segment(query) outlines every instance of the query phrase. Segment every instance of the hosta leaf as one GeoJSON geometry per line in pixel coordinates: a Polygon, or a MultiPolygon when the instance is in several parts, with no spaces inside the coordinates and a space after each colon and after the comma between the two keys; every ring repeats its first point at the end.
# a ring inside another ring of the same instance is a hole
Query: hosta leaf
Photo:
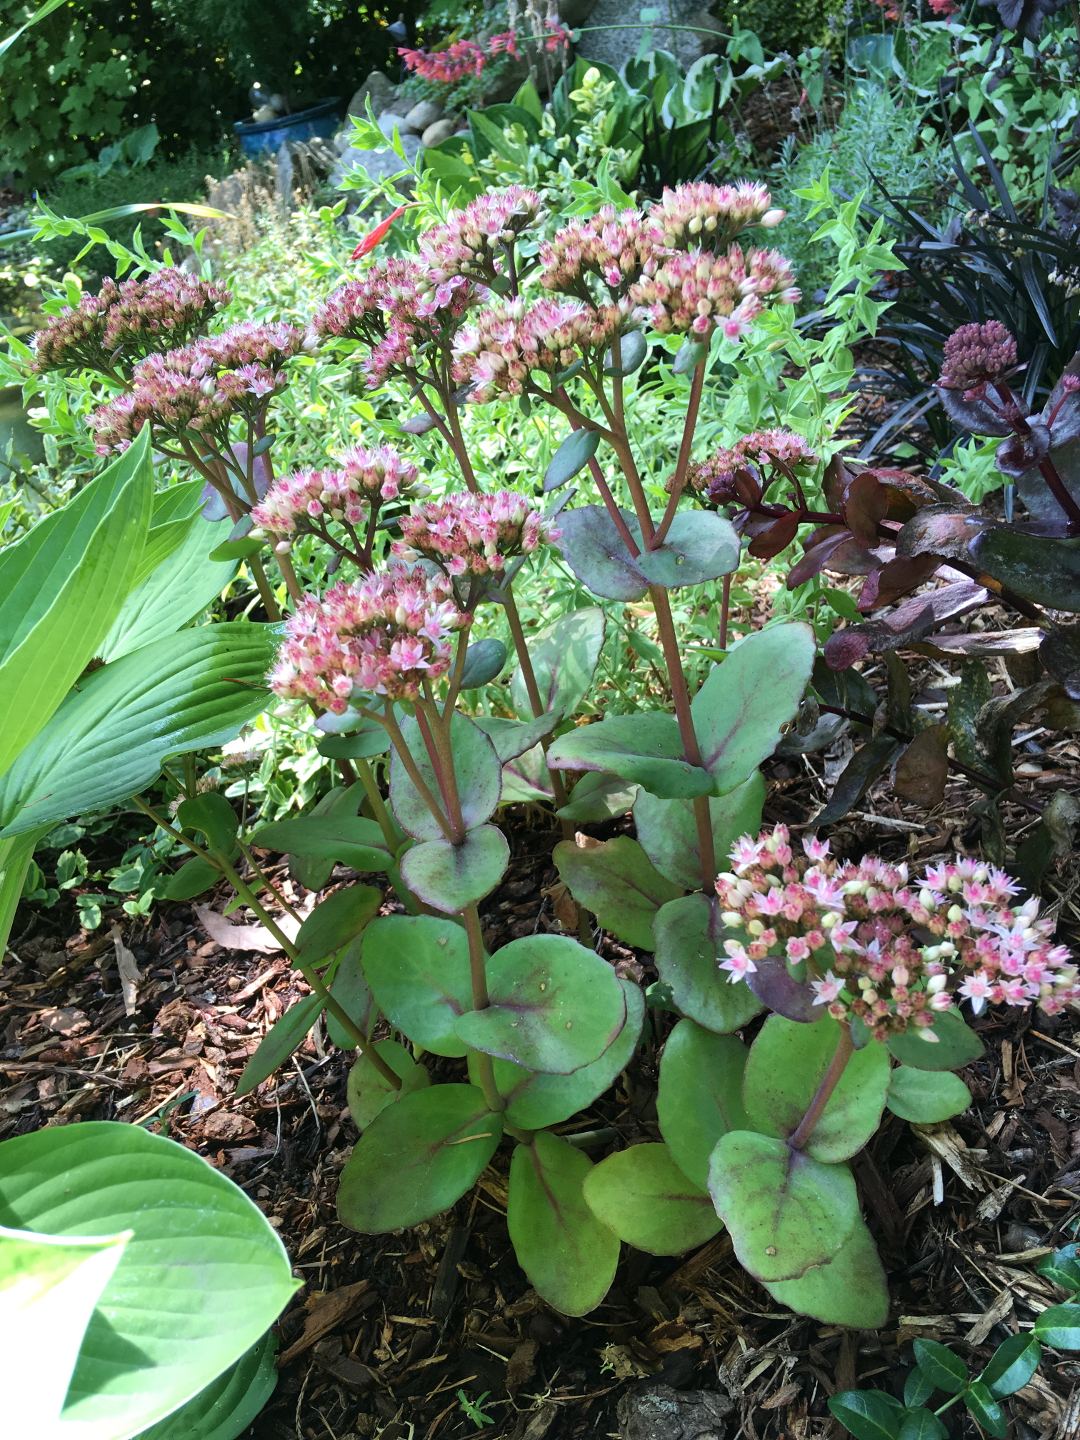
{"type": "Polygon", "coordinates": [[[599,1059],[619,1034],[626,1020],[626,1000],[613,968],[592,951],[565,936],[537,935],[518,939],[498,950],[487,963],[490,1007],[460,1016],[455,1027],[459,1038],[479,1050],[544,1073],[569,1074],[599,1059]]]}
{"type": "MultiPolygon", "coordinates": [[[[766,1134],[786,1139],[795,1132],[826,1074],[842,1034],[840,1024],[829,1016],[807,1025],[774,1014],[768,1018],[751,1047],[744,1080],[744,1098],[752,1126],[766,1134]]],[[[836,1162],[854,1155],[876,1131],[884,1108],[889,1081],[889,1058],[884,1046],[873,1041],[852,1055],[805,1147],[807,1154],[826,1162],[836,1162]]]]}
{"type": "Polygon", "coordinates": [[[889,1295],[885,1274],[872,1237],[861,1218],[857,1218],[852,1233],[831,1261],[810,1267],[799,1279],[768,1283],[766,1287],[774,1299],[796,1311],[824,1322],[862,1329],[876,1329],[886,1323],[889,1311],[889,1295]]]}
{"type": "Polygon", "coordinates": [[[767,1282],[800,1278],[811,1268],[833,1258],[851,1234],[860,1215],[854,1181],[846,1165],[825,1165],[802,1152],[794,1151],[782,1140],[746,1131],[732,1131],[719,1140],[710,1160],[709,1188],[718,1213],[728,1227],[738,1259],[755,1277],[767,1282]]]}
{"type": "Polygon", "coordinates": [[[493,1155],[502,1133],[502,1117],[489,1113],[481,1091],[472,1085],[444,1084],[407,1093],[381,1111],[363,1131],[341,1175],[337,1201],[341,1223],[363,1233],[375,1234],[413,1226],[444,1211],[471,1187],[493,1155]]]}
{"type": "Polygon", "coordinates": [[[609,1156],[587,1172],[583,1187],[584,1197],[593,1214],[625,1242],[654,1255],[677,1255],[704,1244],[723,1227],[707,1192],[691,1182],[673,1160],[666,1144],[639,1144],[609,1156]]]}
{"type": "Polygon", "coordinates": [[[405,884],[424,902],[445,913],[460,913],[470,904],[481,899],[499,884],[510,857],[509,846],[501,831],[492,825],[482,825],[469,831],[460,845],[454,845],[442,838],[427,840],[413,846],[400,859],[400,873],[405,884]]]}
{"type": "Polygon", "coordinates": [[[664,877],[652,863],[639,843],[625,835],[583,848],[572,842],[563,841],[554,848],[553,857],[561,878],[576,899],[596,916],[601,926],[612,931],[626,943],[650,951],[655,948],[652,921],[659,908],[680,893],[680,887],[664,877]]]}
{"type": "Polygon", "coordinates": [[[139,1435],[135,1440],[237,1440],[265,1407],[277,1384],[277,1373],[274,1363],[277,1347],[276,1337],[270,1332],[207,1387],[173,1414],[139,1435]]]}
{"type": "Polygon", "coordinates": [[[188,630],[141,649],[84,677],[0,780],[0,819],[6,836],[121,801],[156,780],[166,756],[218,746],[235,737],[243,725],[265,708],[265,674],[274,658],[275,638],[271,627],[243,622],[229,622],[188,630]]]}
{"type": "Polygon", "coordinates": [[[676,1164],[699,1188],[707,1187],[710,1156],[720,1138],[730,1131],[750,1129],[750,1123],[743,1103],[742,1082],[749,1049],[735,1036],[713,1034],[686,1017],[677,1023],[666,1040],[660,1067],[657,1114],[660,1131],[676,1164]]]}
{"type": "Polygon", "coordinates": [[[658,913],[654,921],[656,945],[655,961],[660,977],[670,988],[674,1003],[682,1013],[709,1030],[722,1035],[738,1029],[762,1009],[761,1003],[743,980],[731,985],[727,973],[718,969],[718,962],[727,958],[722,942],[732,934],[723,926],[716,898],[699,893],[670,901],[658,913]]]}
{"type": "Polygon", "coordinates": [[[257,1342],[297,1288],[287,1256],[275,1231],[241,1190],[192,1152],[137,1125],[88,1122],[17,1137],[0,1144],[0,1220],[55,1235],[103,1234],[127,1230],[134,1232],[91,1318],[69,1390],[58,1435],[71,1434],[73,1440],[128,1440],[183,1405],[230,1367],[257,1342]]]}
{"type": "Polygon", "coordinates": [[[708,793],[713,781],[704,770],[689,763],[685,758],[677,721],[674,716],[659,712],[644,712],[631,715],[613,716],[600,723],[578,727],[555,739],[548,752],[548,764],[554,768],[606,771],[636,783],[662,798],[691,797],[708,793]]]}
{"type": "Polygon", "coordinates": [[[613,1280],[619,1256],[619,1239],[593,1215],[582,1194],[583,1182],[593,1167],[586,1155],[549,1131],[538,1131],[531,1145],[517,1145],[512,1158],[506,1219],[516,1258],[539,1295],[556,1309],[570,1315],[585,1315],[602,1301],[613,1280]]]}
{"type": "Polygon", "coordinates": [[[451,1057],[465,1056],[467,1048],[454,1031],[455,1020],[472,1008],[472,997],[468,941],[464,928],[453,921],[430,916],[393,916],[378,917],[368,926],[363,939],[363,967],[379,1006],[394,1027],[402,1031],[412,1042],[433,1053],[451,1057]]]}

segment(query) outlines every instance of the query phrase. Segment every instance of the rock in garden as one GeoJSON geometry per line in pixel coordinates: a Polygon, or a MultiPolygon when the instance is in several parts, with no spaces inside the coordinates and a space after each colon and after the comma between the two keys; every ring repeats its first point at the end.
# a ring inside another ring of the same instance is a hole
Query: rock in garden
{"type": "Polygon", "coordinates": [[[628,1390],[618,1401],[617,1411],[621,1440],[722,1440],[728,1429],[726,1418],[735,1408],[729,1395],[716,1391],[677,1391],[664,1384],[653,1384],[644,1388],[628,1390]]]}
{"type": "Polygon", "coordinates": [[[385,108],[384,113],[388,113],[405,118],[414,107],[415,103],[410,97],[403,97],[399,99],[393,99],[385,108]]]}
{"type": "Polygon", "coordinates": [[[395,94],[395,89],[386,75],[379,71],[372,71],[350,100],[347,112],[349,116],[366,116],[366,101],[370,97],[372,111],[377,118],[393,99],[395,94]]]}
{"type": "Polygon", "coordinates": [[[405,117],[406,123],[417,133],[422,133],[443,116],[443,106],[429,100],[423,100],[414,105],[407,113],[405,117]]]}
{"type": "MultiPolygon", "coordinates": [[[[625,0],[599,0],[588,16],[589,27],[616,27],[585,30],[577,49],[583,58],[605,62],[617,70],[638,51],[643,31],[637,26],[627,26],[628,15],[625,0]]],[[[672,25],[697,27],[710,33],[697,34],[687,30],[673,30],[658,24],[653,32],[653,47],[674,53],[686,69],[702,55],[718,49],[715,32],[719,25],[707,13],[700,0],[670,0],[670,4],[663,7],[663,15],[672,25]]]]}
{"type": "Polygon", "coordinates": [[[378,127],[388,140],[392,140],[395,129],[404,137],[416,134],[403,116],[384,111],[377,121],[378,127]]]}
{"type": "Polygon", "coordinates": [[[442,118],[429,125],[423,132],[420,143],[426,148],[436,146],[454,134],[457,122],[449,118],[442,118]]]}

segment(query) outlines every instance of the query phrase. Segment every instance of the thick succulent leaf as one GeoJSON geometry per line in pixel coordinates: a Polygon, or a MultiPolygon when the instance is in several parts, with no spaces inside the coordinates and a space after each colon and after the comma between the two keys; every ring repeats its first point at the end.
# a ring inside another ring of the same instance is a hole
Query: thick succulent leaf
{"type": "Polygon", "coordinates": [[[277,1349],[277,1338],[269,1332],[261,1341],[177,1411],[139,1435],[135,1440],[236,1440],[265,1407],[276,1387],[278,1377],[274,1362],[277,1349]]]}
{"type": "Polygon", "coordinates": [[[907,1065],[899,1065],[891,1071],[887,1100],[887,1107],[901,1118],[917,1124],[930,1124],[940,1122],[962,1113],[971,1104],[971,1091],[960,1077],[947,1071],[938,1072],[916,1069],[907,1065]]]}
{"type": "MultiPolygon", "coordinates": [[[[491,740],[466,716],[455,710],[451,721],[450,736],[454,767],[464,823],[467,831],[484,824],[498,805],[501,785],[500,762],[491,740]]],[[[390,798],[395,817],[404,830],[419,840],[435,840],[443,837],[443,831],[405,770],[396,750],[390,763],[390,798]]],[[[425,783],[437,802],[441,803],[439,784],[416,718],[407,718],[401,726],[402,735],[425,783]]]]}
{"type": "Polygon", "coordinates": [[[740,551],[740,539],[730,522],[714,511],[678,511],[663,544],[654,550],[644,550],[635,564],[651,583],[670,589],[704,582],[728,574],[738,566],[740,551]]]}
{"type": "Polygon", "coordinates": [[[324,1007],[323,997],[313,993],[294,1003],[274,1023],[260,1041],[244,1068],[235,1091],[238,1098],[251,1092],[279,1068],[299,1046],[314,1026],[324,1007]]]}
{"type": "Polygon", "coordinates": [[[881,618],[856,624],[835,632],[826,643],[824,653],[827,664],[834,670],[845,670],[870,652],[881,653],[904,647],[929,635],[940,626],[984,604],[989,593],[973,581],[963,580],[943,586],[929,594],[914,596],[881,618]]]}
{"type": "MultiPolygon", "coordinates": [[[[361,953],[365,930],[348,943],[334,963],[331,986],[333,997],[365,1036],[370,1035],[378,1018],[379,1012],[362,968],[361,953]]],[[[331,1042],[340,1049],[351,1052],[355,1049],[355,1040],[347,1033],[333,1014],[327,1013],[326,1020],[327,1034],[331,1042]]]]}
{"type": "Polygon", "coordinates": [[[568,936],[537,935],[520,938],[501,948],[487,961],[489,1007],[462,1015],[454,1026],[460,1039],[476,1049],[544,1073],[569,1074],[597,1061],[618,1036],[627,1018],[626,999],[612,966],[568,936]]]}
{"type": "Polygon", "coordinates": [[[469,1190],[490,1160],[502,1134],[502,1116],[489,1114],[481,1091],[472,1085],[447,1084],[427,1087],[403,1095],[380,1111],[361,1135],[341,1175],[337,1200],[339,1217],[343,1224],[362,1233],[377,1234],[413,1226],[442,1212],[469,1190]]]}
{"type": "MultiPolygon", "coordinates": [[[[744,1100],[752,1125],[762,1133],[787,1140],[794,1133],[818,1090],[832,1060],[842,1033],[840,1024],[829,1015],[813,1024],[798,1023],[774,1014],[768,1018],[751,1047],[744,1078],[744,1100]]],[[[830,1164],[853,1156],[877,1130],[887,1097],[890,1063],[884,1045],[873,1041],[852,1055],[804,1149],[808,1155],[830,1164]]]]}
{"type": "Polygon", "coordinates": [[[552,730],[558,718],[550,714],[544,714],[531,720],[519,721],[496,717],[476,716],[473,721],[493,743],[500,765],[505,765],[535,747],[552,730]]]}
{"type": "Polygon", "coordinates": [[[1057,610],[1080,611],[1080,539],[1066,539],[1035,535],[1013,527],[1000,526],[984,530],[974,540],[971,549],[973,560],[991,577],[1029,601],[1057,610]]]}
{"type": "Polygon", "coordinates": [[[913,1027],[901,1034],[894,1034],[886,1044],[893,1057],[904,1065],[921,1070],[946,1071],[959,1069],[979,1058],[983,1052],[982,1043],[957,1012],[945,1012],[936,1016],[932,1025],[924,1029],[913,1027]]]}
{"type": "Polygon", "coordinates": [[[783,960],[768,957],[756,962],[756,970],[748,974],[746,982],[765,1008],[789,1020],[807,1024],[817,1023],[822,1017],[821,1007],[815,1004],[817,997],[810,983],[796,981],[783,960]]]}
{"type": "Polygon", "coordinates": [[[641,791],[639,787],[616,776],[597,772],[585,772],[574,787],[569,803],[556,811],[558,818],[579,824],[599,823],[630,811],[641,791]]]}
{"type": "Polygon", "coordinates": [[[645,1005],[643,991],[632,981],[623,977],[620,982],[627,1004],[627,1020],[618,1036],[597,1060],[568,1075],[543,1074],[501,1059],[494,1059],[494,1074],[498,1089],[507,1100],[506,1119],[523,1129],[543,1129],[569,1119],[606,1092],[631,1061],[641,1034],[645,1005]]]}
{"type": "Polygon", "coordinates": [[[555,797],[542,746],[537,745],[510,761],[502,768],[502,789],[500,799],[500,804],[543,802],[554,803],[555,797]]]}
{"type": "Polygon", "coordinates": [[[672,1158],[666,1144],[638,1144],[607,1157],[586,1174],[583,1186],[584,1199],[594,1215],[623,1241],[653,1255],[677,1255],[708,1242],[722,1227],[707,1191],[689,1181],[672,1158]]]}
{"type": "Polygon", "coordinates": [[[237,1361],[262,1335],[298,1287],[276,1231],[240,1189],[190,1151],[137,1125],[86,1121],[78,1126],[56,1127],[5,1141],[0,1148],[0,1219],[6,1224],[56,1235],[108,1234],[126,1230],[134,1232],[90,1319],[57,1434],[77,1440],[128,1440],[187,1402],[237,1361]]]}
{"type": "Polygon", "coordinates": [[[686,761],[677,722],[674,716],[659,711],[608,717],[598,724],[577,727],[554,740],[548,752],[548,763],[554,768],[607,771],[638,784],[663,798],[691,797],[709,792],[713,784],[710,774],[686,761]]]}
{"type": "Polygon", "coordinates": [[[763,760],[771,756],[779,742],[781,726],[793,719],[811,676],[816,646],[811,626],[797,622],[774,626],[748,635],[721,663],[713,668],[692,702],[692,713],[704,765],[714,782],[714,793],[722,795],[745,783],[763,760]]]}
{"type": "MultiPolygon", "coordinates": [[[[560,518],[560,548],[567,563],[578,578],[594,594],[610,600],[639,601],[646,592],[649,582],[638,564],[631,556],[621,535],[603,505],[589,505],[565,511],[560,518]]],[[[641,539],[635,518],[629,512],[619,511],[636,543],[640,546],[641,539]]]]}
{"type": "Polygon", "coordinates": [[[876,1329],[886,1323],[889,1311],[889,1294],[885,1274],[874,1242],[863,1220],[857,1217],[852,1233],[835,1256],[828,1262],[810,1268],[798,1279],[768,1283],[766,1287],[775,1299],[800,1314],[808,1315],[825,1323],[848,1326],[854,1329],[876,1329]]]}
{"type": "Polygon", "coordinates": [[[504,668],[507,657],[507,649],[502,641],[493,637],[487,637],[468,646],[460,687],[462,691],[478,688],[494,680],[504,668]]]}
{"type": "Polygon", "coordinates": [[[219,746],[230,740],[266,705],[265,675],[274,658],[275,638],[272,627],[243,622],[229,622],[185,631],[141,649],[84,677],[0,780],[0,821],[4,837],[126,799],[156,779],[166,756],[219,746]]]}
{"type": "Polygon", "coordinates": [[[713,1034],[686,1017],[677,1023],[666,1040],[660,1067],[657,1114],[660,1131],[677,1165],[698,1187],[707,1187],[710,1156],[720,1138],[730,1131],[751,1129],[743,1102],[742,1081],[749,1049],[735,1036],[713,1034]]]}
{"type": "Polygon", "coordinates": [[[148,429],[125,453],[67,504],[41,519],[24,537],[0,551],[0,775],[4,772],[56,710],[105,637],[138,576],[151,513],[153,475],[148,429]]]}
{"type": "Polygon", "coordinates": [[[573,431],[562,441],[549,463],[543,479],[543,490],[550,493],[564,485],[583,469],[598,448],[600,436],[596,430],[577,429],[573,431]]]}
{"type": "Polygon", "coordinates": [[[364,933],[362,953],[365,972],[376,1001],[393,1026],[426,1051],[449,1057],[464,1057],[468,1049],[453,1029],[457,1019],[472,1008],[472,997],[468,940],[464,928],[454,921],[431,916],[392,915],[375,918],[364,933]]]}
{"type": "Polygon", "coordinates": [[[655,961],[660,977],[670,988],[674,1003],[682,1013],[707,1029],[719,1034],[726,1034],[741,1027],[760,1011],[762,1004],[743,981],[732,984],[717,965],[727,957],[722,942],[732,933],[724,928],[716,898],[699,893],[669,901],[658,913],[653,923],[656,944],[655,961]]]}
{"type": "Polygon", "coordinates": [[[593,1167],[587,1156],[563,1139],[544,1130],[537,1132],[531,1145],[517,1145],[511,1163],[506,1221],[517,1259],[539,1295],[557,1310],[569,1315],[585,1315],[603,1301],[614,1277],[620,1249],[618,1237],[592,1214],[583,1196],[583,1182],[593,1167]]]}
{"type": "MultiPolygon", "coordinates": [[[[329,758],[364,759],[383,754],[390,749],[390,741],[386,729],[376,721],[363,719],[357,712],[354,726],[350,726],[348,733],[327,733],[318,742],[316,747],[319,753],[329,758]]],[[[324,723],[331,717],[329,712],[319,719],[324,723]]]]}
{"type": "Polygon", "coordinates": [[[987,400],[975,398],[966,401],[963,391],[935,384],[934,388],[940,399],[950,420],[960,428],[972,434],[983,436],[1006,436],[1012,433],[1012,426],[998,414],[987,400]]]}
{"type": "Polygon", "coordinates": [[[127,598],[108,633],[96,649],[97,656],[109,662],[182,629],[216,599],[235,574],[238,564],[225,565],[208,559],[209,552],[218,539],[219,527],[196,515],[189,523],[183,540],[127,598]]]}
{"type": "Polygon", "coordinates": [[[402,1081],[401,1087],[394,1087],[372,1062],[367,1052],[357,1057],[350,1070],[347,1085],[347,1100],[351,1116],[358,1129],[364,1131],[379,1113],[405,1096],[430,1085],[430,1075],[426,1067],[415,1061],[407,1049],[394,1040],[386,1039],[375,1042],[374,1048],[378,1055],[402,1081]]]}
{"type": "MultiPolygon", "coordinates": [[[[573,715],[591,684],[605,636],[605,614],[600,607],[591,606],[571,612],[528,639],[529,654],[544,710],[554,715],[573,715]]],[[[511,680],[511,699],[516,712],[522,719],[531,720],[533,713],[520,667],[515,670],[511,680]]]]}
{"type": "MultiPolygon", "coordinates": [[[[703,876],[693,801],[679,799],[661,799],[642,789],[634,802],[634,818],[638,841],[652,863],[665,879],[686,890],[701,888],[703,876]]],[[[759,833],[766,785],[760,771],[756,769],[748,780],[723,796],[709,798],[714,856],[718,872],[726,867],[731,847],[741,835],[759,833]]]]}
{"type": "Polygon", "coordinates": [[[310,815],[273,823],[261,827],[251,834],[247,843],[263,849],[340,862],[362,872],[386,870],[393,862],[380,827],[375,821],[343,811],[320,816],[310,815]]]}
{"type": "Polygon", "coordinates": [[[756,1278],[769,1282],[801,1278],[813,1265],[821,1265],[835,1256],[852,1233],[860,1217],[854,1180],[845,1165],[828,1165],[792,1148],[779,1139],[747,1131],[732,1131],[719,1140],[710,1160],[709,1188],[718,1213],[728,1227],[738,1259],[756,1278]]]}
{"type": "Polygon", "coordinates": [[[384,893],[373,886],[357,884],[336,890],[319,902],[301,924],[295,939],[298,955],[297,964],[314,964],[342,950],[360,934],[377,913],[384,893]]]}
{"type": "Polygon", "coordinates": [[[456,846],[441,838],[422,841],[405,852],[400,861],[400,873],[403,880],[419,899],[445,913],[461,913],[470,904],[481,899],[497,886],[503,875],[510,857],[509,846],[501,831],[494,826],[483,825],[468,831],[462,843],[456,846]]]}
{"type": "MultiPolygon", "coordinates": [[[[655,948],[652,920],[661,906],[681,893],[681,887],[666,879],[654,866],[639,843],[625,835],[584,847],[565,840],[555,847],[553,857],[561,878],[576,899],[595,915],[603,928],[610,930],[628,944],[650,951],[655,948]]],[[[676,801],[657,804],[681,804],[676,801]]]]}

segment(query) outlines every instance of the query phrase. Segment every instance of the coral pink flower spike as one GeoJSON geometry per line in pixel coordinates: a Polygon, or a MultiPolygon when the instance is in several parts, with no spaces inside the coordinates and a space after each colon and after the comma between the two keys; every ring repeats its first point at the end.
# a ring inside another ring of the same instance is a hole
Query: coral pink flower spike
{"type": "Polygon", "coordinates": [[[1051,1015],[1080,998],[1077,968],[1065,947],[1052,945],[1053,921],[1039,917],[1039,902],[1033,898],[1014,908],[1016,886],[1005,872],[972,859],[929,867],[920,885],[909,879],[908,867],[868,857],[857,863],[838,864],[829,854],[828,842],[805,838],[800,856],[793,851],[786,826],[778,826],[755,839],[744,835],[729,853],[734,869],[717,877],[717,890],[725,925],[746,937],[724,942],[728,958],[719,965],[734,982],[755,971],[757,962],[782,953],[792,962],[809,961],[816,1001],[839,1021],[862,1020],[879,1040],[913,1026],[924,1039],[936,1039],[928,1030],[936,1015],[953,1008],[958,998],[969,1000],[976,1015],[989,1003],[1036,1006],[1051,1015]]]}

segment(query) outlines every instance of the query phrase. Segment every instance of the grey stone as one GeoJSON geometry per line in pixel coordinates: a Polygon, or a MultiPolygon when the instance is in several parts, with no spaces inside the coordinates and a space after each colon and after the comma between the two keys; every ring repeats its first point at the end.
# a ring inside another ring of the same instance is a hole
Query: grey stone
{"type": "Polygon", "coordinates": [[[677,1391],[664,1384],[650,1384],[644,1387],[628,1390],[618,1401],[617,1414],[622,1440],[722,1440],[728,1429],[726,1418],[734,1410],[734,1403],[728,1395],[717,1391],[677,1391]]]}
{"type": "Polygon", "coordinates": [[[417,133],[421,134],[443,116],[443,106],[429,100],[424,100],[414,105],[405,116],[406,122],[417,133]]]}
{"type": "Polygon", "coordinates": [[[427,148],[436,146],[454,134],[457,122],[451,118],[442,118],[427,127],[422,134],[421,141],[422,145],[427,148]]]}
{"type": "Polygon", "coordinates": [[[388,140],[392,140],[396,129],[403,137],[412,135],[416,133],[403,116],[386,111],[385,110],[377,121],[378,127],[388,140]]]}
{"type": "MultiPolygon", "coordinates": [[[[628,5],[625,0],[599,0],[588,17],[590,26],[620,26],[625,28],[606,30],[586,30],[576,50],[581,57],[606,63],[618,71],[626,61],[636,55],[642,35],[641,25],[632,23],[637,19],[640,8],[637,4],[628,5]]],[[[683,30],[672,30],[664,25],[656,25],[653,34],[653,46],[676,55],[686,69],[704,54],[713,52],[720,43],[708,34],[697,34],[683,30]]],[[[717,22],[708,16],[700,0],[666,0],[657,7],[669,25],[694,26],[715,33],[717,22]]]]}
{"type": "Polygon", "coordinates": [[[370,96],[373,113],[377,118],[393,99],[396,93],[395,88],[386,75],[379,71],[372,71],[354,94],[348,106],[347,115],[366,116],[366,101],[370,96]]]}
{"type": "Polygon", "coordinates": [[[410,97],[394,98],[390,102],[385,108],[385,113],[389,113],[401,117],[407,116],[411,109],[413,109],[416,103],[410,97]]]}

